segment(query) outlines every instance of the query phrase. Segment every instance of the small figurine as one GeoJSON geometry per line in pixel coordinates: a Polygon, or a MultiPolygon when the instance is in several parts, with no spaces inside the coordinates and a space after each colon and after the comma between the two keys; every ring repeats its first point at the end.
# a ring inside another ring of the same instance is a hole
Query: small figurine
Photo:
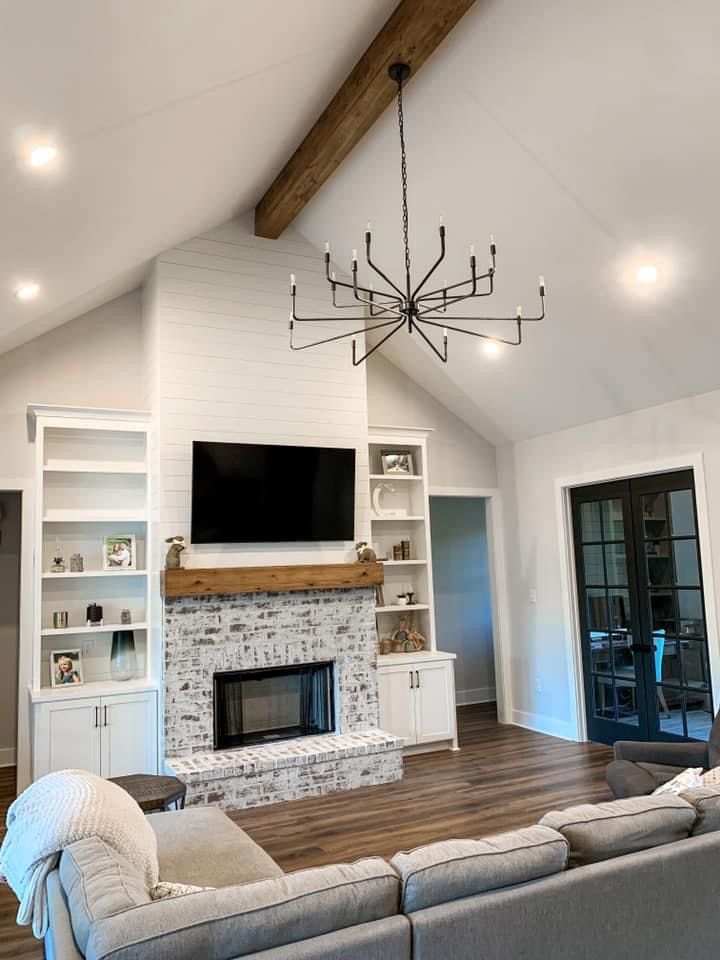
{"type": "Polygon", "coordinates": [[[77,553],[71,555],[70,562],[70,572],[84,572],[84,561],[82,555],[77,553]]]}
{"type": "Polygon", "coordinates": [[[181,569],[181,553],[185,550],[184,541],[184,537],[180,535],[168,538],[164,541],[171,545],[166,554],[165,569],[181,569]]]}
{"type": "Polygon", "coordinates": [[[122,609],[120,616],[120,623],[123,625],[128,625],[132,623],[132,615],[130,609],[122,609]]]}
{"type": "Polygon", "coordinates": [[[66,569],[61,546],[59,540],[56,540],[56,544],[50,569],[50,572],[55,573],[64,573],[66,569]]]}
{"type": "Polygon", "coordinates": [[[355,547],[357,555],[357,562],[362,563],[375,563],[377,560],[377,556],[374,550],[368,546],[366,542],[362,541],[356,543],[355,547]]]}

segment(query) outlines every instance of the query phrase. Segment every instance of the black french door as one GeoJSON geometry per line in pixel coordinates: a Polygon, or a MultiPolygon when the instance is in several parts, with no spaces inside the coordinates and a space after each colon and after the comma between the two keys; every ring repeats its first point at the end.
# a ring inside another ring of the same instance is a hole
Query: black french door
{"type": "Polygon", "coordinates": [[[713,710],[693,471],[687,470],[577,488],[571,494],[588,735],[591,740],[608,743],[618,740],[707,740],[712,722],[713,710]]]}

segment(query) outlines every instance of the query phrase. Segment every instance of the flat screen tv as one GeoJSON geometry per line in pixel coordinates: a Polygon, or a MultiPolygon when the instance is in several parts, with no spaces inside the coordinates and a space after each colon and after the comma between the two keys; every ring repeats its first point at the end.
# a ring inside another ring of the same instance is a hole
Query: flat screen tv
{"type": "Polygon", "coordinates": [[[310,447],[195,441],[193,445],[191,538],[193,543],[248,543],[338,541],[354,541],[355,473],[355,449],[310,447]]]}

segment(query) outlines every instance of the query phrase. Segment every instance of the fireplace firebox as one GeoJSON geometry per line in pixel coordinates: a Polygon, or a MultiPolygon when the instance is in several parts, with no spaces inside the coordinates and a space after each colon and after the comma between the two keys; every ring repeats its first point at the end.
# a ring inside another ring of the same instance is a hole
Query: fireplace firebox
{"type": "Polygon", "coordinates": [[[213,680],[214,708],[214,750],[221,750],[279,740],[333,732],[335,728],[334,689],[334,663],[329,661],[297,665],[215,673],[213,680]]]}

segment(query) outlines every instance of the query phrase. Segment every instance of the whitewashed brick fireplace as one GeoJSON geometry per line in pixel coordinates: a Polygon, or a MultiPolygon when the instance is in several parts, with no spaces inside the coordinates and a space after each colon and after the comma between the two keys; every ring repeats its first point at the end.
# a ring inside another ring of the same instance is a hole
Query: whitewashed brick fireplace
{"type": "Polygon", "coordinates": [[[374,589],[364,586],[356,587],[197,596],[165,597],[164,619],[165,701],[165,766],[188,784],[188,803],[212,803],[234,809],[396,780],[402,776],[402,741],[377,729],[379,720],[374,589]],[[213,683],[216,673],[314,663],[332,661],[335,669],[335,733],[255,745],[220,753],[214,752],[213,683]]]}

